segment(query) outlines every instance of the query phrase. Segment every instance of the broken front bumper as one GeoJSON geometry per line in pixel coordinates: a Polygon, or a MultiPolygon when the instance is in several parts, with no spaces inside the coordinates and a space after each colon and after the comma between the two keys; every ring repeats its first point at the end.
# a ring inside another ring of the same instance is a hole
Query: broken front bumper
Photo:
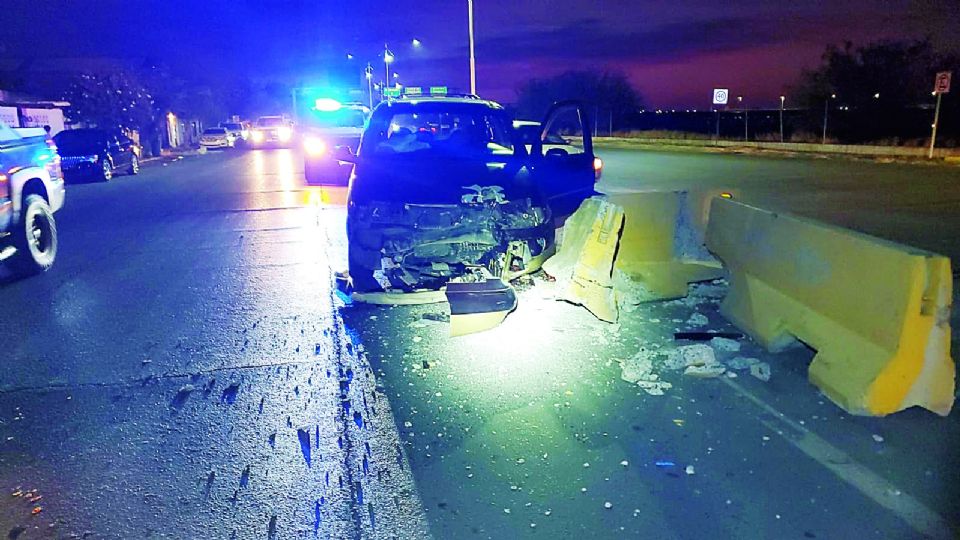
{"type": "Polygon", "coordinates": [[[452,280],[470,280],[480,268],[490,275],[508,280],[536,270],[554,250],[554,231],[549,210],[526,199],[508,202],[448,205],[423,205],[392,203],[375,203],[351,206],[348,213],[348,229],[350,273],[358,290],[382,290],[412,291],[422,289],[438,289],[452,280]]]}

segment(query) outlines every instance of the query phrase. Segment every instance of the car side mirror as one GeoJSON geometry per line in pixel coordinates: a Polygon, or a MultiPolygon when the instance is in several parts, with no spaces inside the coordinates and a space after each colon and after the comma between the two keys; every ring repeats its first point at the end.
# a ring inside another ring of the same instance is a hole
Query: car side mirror
{"type": "Polygon", "coordinates": [[[357,161],[357,156],[353,152],[349,146],[338,146],[334,148],[333,156],[336,160],[355,164],[357,161]]]}

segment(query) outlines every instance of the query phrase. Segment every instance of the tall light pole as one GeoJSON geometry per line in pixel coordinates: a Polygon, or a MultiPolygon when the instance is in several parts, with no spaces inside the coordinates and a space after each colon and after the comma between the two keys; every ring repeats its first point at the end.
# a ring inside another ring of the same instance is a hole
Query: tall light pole
{"type": "Polygon", "coordinates": [[[836,98],[836,94],[831,94],[825,101],[824,114],[823,129],[822,140],[822,144],[826,145],[827,130],[828,112],[830,100],[836,98]]]}
{"type": "Polygon", "coordinates": [[[374,70],[371,64],[368,63],[364,71],[365,75],[368,85],[368,96],[369,106],[372,111],[373,108],[373,85],[372,81],[374,70]]]}
{"type": "Polygon", "coordinates": [[[780,142],[783,143],[784,141],[784,128],[783,119],[785,96],[781,94],[780,99],[780,118],[779,116],[780,124],[780,142]]]}
{"type": "MultiPolygon", "coordinates": [[[[748,139],[748,115],[747,111],[746,106],[743,107],[744,115],[744,132],[745,134],[744,139],[745,143],[748,139]]],[[[743,96],[737,96],[738,103],[743,104],[743,96]]]]}
{"type": "Polygon", "coordinates": [[[931,142],[928,154],[928,159],[933,159],[934,151],[936,140],[941,100],[943,92],[939,91],[935,91],[934,93],[937,97],[935,109],[935,114],[932,126],[931,142]]]}
{"type": "Polygon", "coordinates": [[[476,95],[476,72],[475,49],[474,23],[473,0],[467,0],[468,8],[469,38],[469,51],[470,73],[470,90],[471,94],[476,95]]]}
{"type": "Polygon", "coordinates": [[[386,43],[384,46],[384,54],[383,59],[385,67],[385,88],[388,83],[389,85],[390,77],[390,65],[395,59],[393,54],[388,48],[386,43]]]}

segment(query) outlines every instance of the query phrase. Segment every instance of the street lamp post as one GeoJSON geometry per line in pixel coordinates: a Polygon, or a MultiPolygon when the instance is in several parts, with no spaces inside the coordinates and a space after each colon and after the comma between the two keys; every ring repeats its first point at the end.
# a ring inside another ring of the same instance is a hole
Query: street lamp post
{"type": "Polygon", "coordinates": [[[780,114],[779,118],[780,122],[780,142],[783,143],[784,141],[784,128],[783,119],[785,96],[781,94],[780,99],[780,114]]]}
{"type": "Polygon", "coordinates": [[[832,94],[825,100],[824,115],[823,125],[822,144],[826,145],[827,129],[828,115],[828,111],[830,100],[836,98],[836,94],[832,94]]]}
{"type": "MultiPolygon", "coordinates": [[[[748,141],[748,113],[745,105],[743,108],[744,114],[744,142],[748,141]]],[[[743,104],[743,96],[737,96],[738,103],[743,104]]]]}
{"type": "Polygon", "coordinates": [[[928,159],[933,159],[934,151],[936,140],[941,100],[943,92],[939,91],[934,91],[937,97],[934,120],[932,126],[931,142],[928,154],[928,159]]]}
{"type": "Polygon", "coordinates": [[[470,74],[470,88],[471,94],[476,95],[476,72],[475,49],[474,26],[474,21],[473,0],[467,0],[468,7],[469,41],[469,52],[470,74]]]}
{"type": "Polygon", "coordinates": [[[392,52],[388,48],[386,43],[384,46],[384,54],[383,58],[385,67],[385,85],[389,84],[390,76],[390,65],[394,60],[395,58],[392,52]]]}
{"type": "Polygon", "coordinates": [[[372,81],[374,70],[371,64],[369,62],[365,69],[365,77],[367,81],[368,85],[368,98],[369,106],[372,111],[373,107],[373,85],[372,81]]]}

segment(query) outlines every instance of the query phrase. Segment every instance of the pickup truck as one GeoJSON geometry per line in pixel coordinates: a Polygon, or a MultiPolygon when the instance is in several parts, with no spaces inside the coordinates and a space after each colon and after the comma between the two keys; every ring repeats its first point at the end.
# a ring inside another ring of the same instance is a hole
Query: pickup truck
{"type": "Polygon", "coordinates": [[[4,261],[15,274],[25,276],[44,272],[52,266],[57,253],[57,229],[53,214],[64,205],[65,189],[56,147],[43,130],[27,128],[15,130],[0,122],[0,261],[4,261]]]}

